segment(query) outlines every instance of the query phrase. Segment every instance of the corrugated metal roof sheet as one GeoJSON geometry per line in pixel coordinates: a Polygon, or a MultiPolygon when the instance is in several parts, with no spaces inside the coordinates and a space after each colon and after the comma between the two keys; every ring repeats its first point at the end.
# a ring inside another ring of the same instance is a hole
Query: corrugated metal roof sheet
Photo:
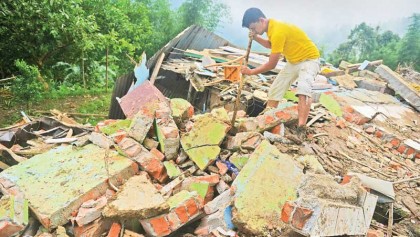
{"type": "Polygon", "coordinates": [[[211,32],[200,26],[194,25],[189,27],[179,34],[173,39],[169,42],[149,59],[147,65],[150,68],[154,67],[154,65],[157,59],[163,51],[165,54],[165,60],[172,58],[180,58],[181,55],[174,54],[170,54],[171,51],[177,51],[173,49],[175,48],[183,50],[191,49],[200,51],[207,48],[217,48],[221,46],[234,46],[233,44],[221,37],[211,32]]]}

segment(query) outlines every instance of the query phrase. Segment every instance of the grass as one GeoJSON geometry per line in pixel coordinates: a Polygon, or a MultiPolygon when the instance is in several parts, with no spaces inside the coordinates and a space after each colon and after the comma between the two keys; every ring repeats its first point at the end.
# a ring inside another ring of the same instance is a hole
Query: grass
{"type": "MultiPolygon", "coordinates": [[[[22,101],[17,101],[9,96],[7,98],[1,96],[5,94],[0,94],[0,128],[8,127],[20,121],[22,117],[19,111],[23,111],[32,118],[51,115],[39,112],[46,112],[52,109],[56,109],[63,113],[70,113],[93,114],[108,115],[112,91],[110,88],[107,92],[104,90],[96,90],[84,91],[78,90],[73,93],[59,93],[55,92],[51,93],[50,98],[34,103],[29,106],[29,110],[27,110],[26,102],[22,101]]],[[[76,121],[82,124],[88,124],[95,125],[100,121],[106,119],[106,117],[87,116],[78,116],[73,117],[76,121]]]]}

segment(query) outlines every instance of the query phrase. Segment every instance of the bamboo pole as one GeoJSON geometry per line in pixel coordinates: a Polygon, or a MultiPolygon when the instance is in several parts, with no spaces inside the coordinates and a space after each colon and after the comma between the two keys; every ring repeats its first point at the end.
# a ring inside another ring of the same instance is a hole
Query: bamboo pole
{"type": "MultiPolygon", "coordinates": [[[[242,74],[240,81],[237,95],[236,102],[234,106],[234,110],[231,123],[233,128],[235,125],[236,116],[240,101],[242,90],[244,78],[244,77],[242,74]]],[[[252,37],[249,37],[249,40],[245,57],[245,62],[243,65],[247,66],[248,65],[248,61],[253,39],[252,37]]]]}

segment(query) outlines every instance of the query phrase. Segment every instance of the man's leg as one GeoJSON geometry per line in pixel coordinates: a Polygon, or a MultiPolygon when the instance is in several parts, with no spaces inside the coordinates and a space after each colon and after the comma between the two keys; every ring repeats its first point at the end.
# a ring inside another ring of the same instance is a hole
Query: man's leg
{"type": "Polygon", "coordinates": [[[298,127],[301,127],[306,126],[307,121],[309,114],[310,109],[312,101],[312,97],[311,99],[309,96],[303,95],[298,95],[299,100],[298,103],[298,127]]]}
{"type": "Polygon", "coordinates": [[[268,98],[266,106],[266,108],[277,108],[278,104],[282,100],[285,93],[290,87],[293,82],[294,82],[298,75],[298,71],[295,66],[290,64],[291,63],[286,63],[286,64],[282,71],[278,74],[276,78],[273,82],[268,92],[268,98]]]}
{"type": "Polygon", "coordinates": [[[300,70],[299,70],[297,94],[299,99],[298,106],[298,128],[305,128],[307,121],[311,105],[312,99],[311,97],[312,93],[312,86],[316,76],[319,71],[319,64],[318,60],[307,60],[309,61],[302,62],[300,66],[301,66],[300,70]]]}

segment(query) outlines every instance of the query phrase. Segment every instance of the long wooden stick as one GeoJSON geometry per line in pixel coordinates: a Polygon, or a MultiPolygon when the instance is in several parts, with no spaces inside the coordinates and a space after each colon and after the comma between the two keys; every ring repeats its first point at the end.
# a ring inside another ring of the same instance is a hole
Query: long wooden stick
{"type": "MultiPolygon", "coordinates": [[[[384,147],[373,139],[368,136],[358,129],[352,126],[349,126],[349,128],[350,128],[361,135],[366,138],[371,142],[382,150],[382,151],[387,152],[388,152],[384,147]]],[[[396,162],[403,166],[412,171],[420,172],[420,171],[414,168],[408,166],[392,156],[388,158],[392,159],[391,160],[396,162]]]]}
{"type": "Polygon", "coordinates": [[[413,181],[418,180],[420,179],[420,176],[416,176],[418,177],[414,177],[406,179],[398,180],[393,182],[394,186],[395,184],[399,184],[401,183],[413,181]]]}
{"type": "Polygon", "coordinates": [[[392,201],[389,205],[389,216],[388,221],[387,236],[390,237],[392,236],[393,222],[393,208],[394,204],[392,201]]]}
{"type": "Polygon", "coordinates": [[[165,56],[165,53],[162,53],[159,58],[156,64],[155,65],[153,72],[150,78],[150,83],[153,85],[157,77],[159,71],[161,67],[163,60],[165,56]]]}
{"type": "MultiPolygon", "coordinates": [[[[63,114],[74,116],[92,117],[106,117],[109,115],[95,114],[91,114],[75,113],[71,113],[63,112],[63,114]]],[[[46,114],[52,114],[51,111],[36,111],[33,113],[46,114]]]]}
{"type": "Polygon", "coordinates": [[[243,56],[239,57],[233,60],[225,62],[219,63],[210,64],[205,66],[204,68],[207,68],[216,66],[220,66],[229,65],[229,64],[237,62],[243,59],[246,56],[243,56]]]}
{"type": "Polygon", "coordinates": [[[338,152],[343,156],[348,159],[358,164],[366,167],[372,170],[373,171],[378,173],[384,176],[389,178],[393,178],[393,177],[382,172],[367,165],[357,160],[350,157],[346,154],[343,152],[339,150],[338,152]]]}
{"type": "MultiPolygon", "coordinates": [[[[242,74],[240,81],[237,96],[233,114],[231,123],[232,125],[233,128],[235,125],[236,116],[240,101],[242,90],[244,78],[244,77],[242,74]]],[[[249,37],[249,40],[247,49],[245,57],[245,61],[244,66],[248,65],[248,61],[253,39],[252,37],[249,37]]]]}

